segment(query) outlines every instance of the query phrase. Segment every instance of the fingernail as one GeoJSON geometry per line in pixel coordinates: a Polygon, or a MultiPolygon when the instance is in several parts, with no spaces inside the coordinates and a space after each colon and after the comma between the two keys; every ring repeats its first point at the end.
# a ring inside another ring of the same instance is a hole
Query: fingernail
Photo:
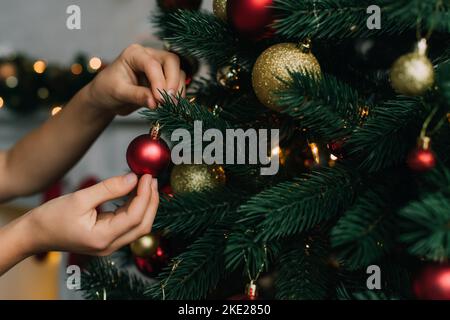
{"type": "Polygon", "coordinates": [[[157,179],[153,179],[152,183],[156,190],[158,189],[158,180],[157,179]]]}
{"type": "Polygon", "coordinates": [[[127,184],[131,184],[135,183],[136,179],[136,175],[134,173],[130,173],[128,174],[124,177],[127,184]]]}

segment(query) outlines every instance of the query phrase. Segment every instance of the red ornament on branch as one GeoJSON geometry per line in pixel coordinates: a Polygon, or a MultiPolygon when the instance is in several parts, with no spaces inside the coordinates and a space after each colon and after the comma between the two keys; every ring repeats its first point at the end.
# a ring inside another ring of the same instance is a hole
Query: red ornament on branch
{"type": "Polygon", "coordinates": [[[407,161],[408,167],[412,170],[418,172],[425,172],[430,170],[434,168],[436,164],[436,159],[435,155],[432,151],[430,145],[431,141],[432,140],[428,137],[419,138],[418,147],[411,152],[408,156],[407,161]]]}
{"type": "Polygon", "coordinates": [[[227,0],[227,13],[228,21],[241,36],[257,41],[270,36],[273,32],[270,25],[274,20],[273,11],[272,7],[274,0],[227,0]]]}
{"type": "Polygon", "coordinates": [[[415,295],[418,299],[427,300],[450,300],[450,263],[445,263],[443,264],[431,264],[426,266],[418,275],[415,279],[413,283],[413,288],[415,295]]]}
{"type": "Polygon", "coordinates": [[[159,137],[159,124],[153,128],[150,134],[141,135],[133,140],[129,145],[126,156],[128,165],[132,171],[138,175],[149,174],[155,177],[167,167],[170,162],[170,150],[166,143],[161,139],[159,137]]]}

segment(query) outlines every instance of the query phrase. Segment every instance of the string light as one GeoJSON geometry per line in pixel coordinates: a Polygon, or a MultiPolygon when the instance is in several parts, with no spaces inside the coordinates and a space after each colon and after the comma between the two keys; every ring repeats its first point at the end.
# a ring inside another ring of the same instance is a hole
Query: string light
{"type": "Polygon", "coordinates": [[[89,67],[92,71],[96,71],[101,68],[102,64],[102,62],[100,58],[96,57],[92,57],[89,62],[89,67]]]}
{"type": "Polygon", "coordinates": [[[71,70],[72,74],[76,75],[80,75],[82,73],[83,69],[82,65],[78,63],[74,63],[73,65],[72,63],[71,70]]]}
{"type": "Polygon", "coordinates": [[[34,71],[39,74],[41,74],[45,72],[47,65],[45,61],[41,60],[37,60],[34,64],[33,67],[34,71]]]}
{"type": "Polygon", "coordinates": [[[0,98],[0,109],[3,108],[4,104],[4,100],[1,96],[0,98]]]}
{"type": "Polygon", "coordinates": [[[47,99],[49,96],[49,90],[47,88],[43,87],[42,87],[37,90],[37,94],[40,99],[47,99]]]}
{"type": "Polygon", "coordinates": [[[309,146],[313,156],[314,160],[316,164],[320,164],[320,157],[318,145],[315,143],[309,143],[309,146]]]}
{"type": "Polygon", "coordinates": [[[5,80],[6,86],[10,87],[8,88],[13,88],[17,87],[18,83],[18,79],[15,76],[11,76],[9,77],[5,80]]]}
{"type": "Polygon", "coordinates": [[[57,114],[61,111],[62,111],[62,107],[60,106],[56,106],[52,108],[51,112],[51,116],[55,116],[57,114]]]}

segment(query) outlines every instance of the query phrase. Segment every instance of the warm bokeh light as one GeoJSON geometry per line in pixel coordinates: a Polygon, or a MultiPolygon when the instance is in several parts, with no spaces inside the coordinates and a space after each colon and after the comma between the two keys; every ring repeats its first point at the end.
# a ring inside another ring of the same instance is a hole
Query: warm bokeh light
{"type": "Polygon", "coordinates": [[[0,79],[5,79],[11,76],[16,76],[16,67],[11,63],[5,63],[1,65],[0,66],[0,79]]]}
{"type": "Polygon", "coordinates": [[[338,160],[338,157],[332,154],[330,155],[330,159],[334,161],[338,160]]]}
{"type": "Polygon", "coordinates": [[[309,146],[313,156],[314,160],[316,164],[320,164],[320,158],[319,149],[316,143],[310,143],[309,146]]]}
{"type": "Polygon", "coordinates": [[[92,57],[89,62],[89,68],[95,71],[101,68],[102,64],[102,62],[100,58],[96,57],[92,57]]]}
{"type": "Polygon", "coordinates": [[[72,74],[76,75],[80,75],[82,73],[83,69],[82,65],[78,63],[74,63],[76,64],[72,64],[71,69],[72,74]]]}
{"type": "Polygon", "coordinates": [[[1,96],[0,99],[0,110],[4,105],[4,100],[1,96]]]}
{"type": "Polygon", "coordinates": [[[34,64],[33,67],[34,71],[39,74],[41,74],[45,72],[47,65],[45,61],[41,60],[37,60],[34,64]]]}
{"type": "Polygon", "coordinates": [[[51,111],[51,115],[54,116],[59,113],[62,109],[62,107],[60,106],[56,106],[54,107],[53,107],[51,111]]]}
{"type": "Polygon", "coordinates": [[[8,77],[5,81],[6,85],[6,86],[10,88],[14,88],[17,87],[18,83],[18,81],[17,77],[13,76],[8,77]]]}
{"type": "Polygon", "coordinates": [[[37,94],[40,99],[47,99],[49,96],[49,90],[47,88],[43,87],[42,87],[37,90],[37,94]]]}

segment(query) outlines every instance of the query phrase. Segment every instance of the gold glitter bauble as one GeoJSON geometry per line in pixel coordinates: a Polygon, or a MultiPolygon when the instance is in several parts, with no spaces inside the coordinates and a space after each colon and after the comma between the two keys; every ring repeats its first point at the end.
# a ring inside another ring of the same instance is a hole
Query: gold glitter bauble
{"type": "Polygon", "coordinates": [[[222,86],[232,90],[239,90],[241,87],[241,78],[240,80],[241,69],[239,66],[235,65],[227,65],[218,69],[216,76],[217,82],[222,86]]]}
{"type": "Polygon", "coordinates": [[[131,250],[134,255],[139,257],[146,258],[150,257],[154,254],[155,254],[157,249],[159,245],[159,237],[153,234],[148,234],[136,240],[130,244],[130,248],[131,250]]]}
{"type": "Polygon", "coordinates": [[[294,43],[281,43],[270,47],[262,53],[255,63],[252,74],[252,81],[254,90],[258,98],[264,105],[273,110],[280,111],[281,109],[277,104],[277,98],[276,93],[286,89],[286,83],[283,82],[291,79],[289,71],[296,72],[307,73],[319,78],[321,77],[321,69],[319,63],[313,54],[308,49],[294,43]]]}
{"type": "Polygon", "coordinates": [[[227,19],[227,0],[214,0],[213,5],[213,11],[215,15],[216,16],[220,19],[224,21],[228,20],[227,19]]]}
{"type": "Polygon", "coordinates": [[[425,55],[418,52],[411,53],[401,56],[394,64],[391,70],[390,75],[391,84],[393,88],[397,93],[410,96],[417,96],[422,94],[430,88],[432,87],[435,78],[433,65],[425,55]]]}
{"type": "Polygon", "coordinates": [[[199,165],[191,164],[184,164],[173,167],[170,180],[171,186],[175,194],[180,193],[202,192],[210,189],[214,189],[224,185],[226,180],[225,172],[222,166],[216,165],[207,165],[203,164],[199,165]]]}

